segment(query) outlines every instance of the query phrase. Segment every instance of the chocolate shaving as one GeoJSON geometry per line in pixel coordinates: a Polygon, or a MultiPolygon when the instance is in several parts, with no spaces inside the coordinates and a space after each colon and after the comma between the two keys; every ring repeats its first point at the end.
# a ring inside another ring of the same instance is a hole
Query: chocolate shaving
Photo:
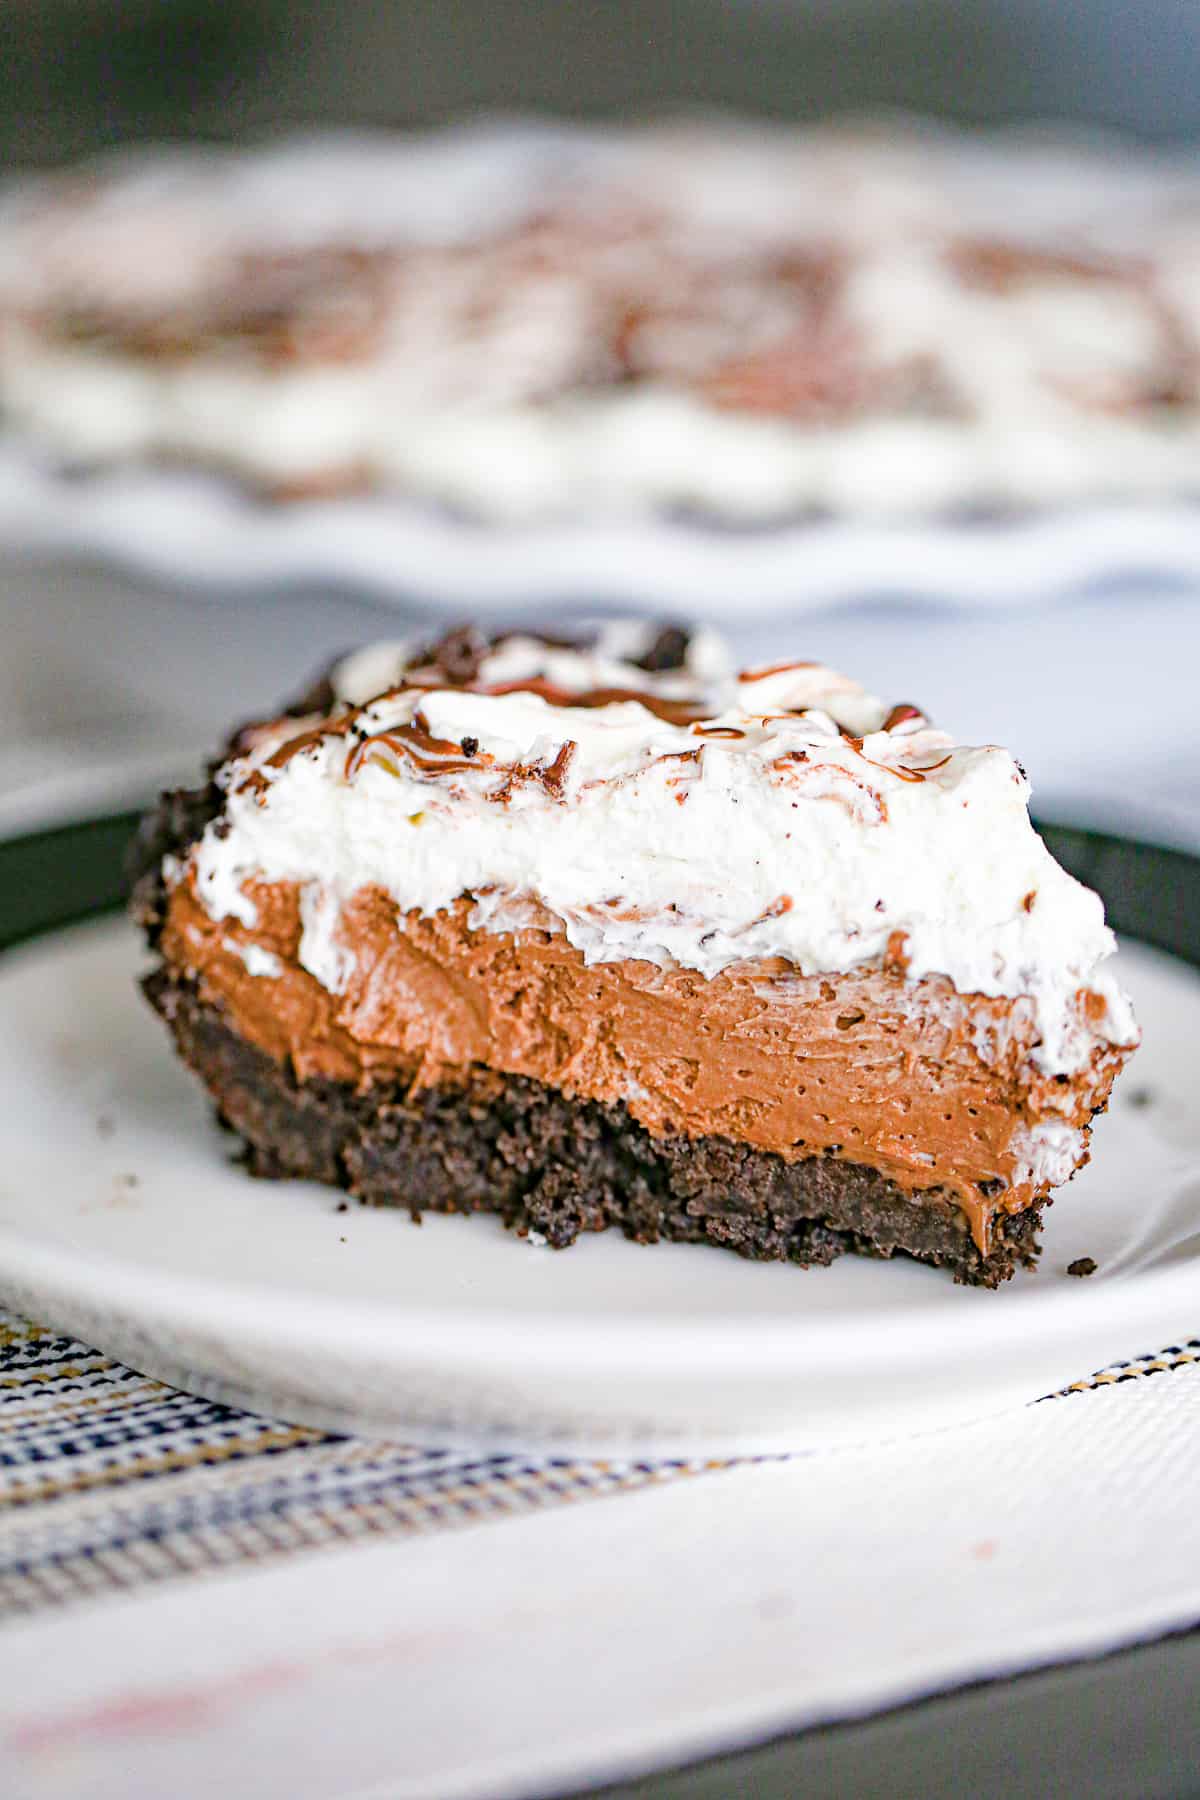
{"type": "Polygon", "coordinates": [[[515,763],[507,766],[504,771],[506,778],[502,786],[487,795],[488,799],[494,803],[507,804],[517,786],[527,783],[539,784],[552,799],[561,803],[566,799],[565,786],[568,772],[577,747],[575,740],[567,740],[560,747],[552,762],[515,763]]]}
{"type": "Polygon", "coordinates": [[[555,800],[562,800],[565,795],[565,784],[570,765],[577,748],[576,740],[566,740],[562,745],[552,763],[547,767],[538,770],[534,777],[555,800]]]}
{"type": "MultiPolygon", "coordinates": [[[[911,783],[920,783],[924,781],[926,773],[932,770],[918,770],[902,765],[885,765],[864,757],[863,760],[868,762],[870,766],[879,768],[891,773],[901,780],[911,783]]],[[[930,766],[934,768],[941,766],[940,764],[930,766]]]]}
{"type": "MultiPolygon", "coordinates": [[[[236,793],[252,793],[260,805],[264,797],[271,785],[260,770],[252,768],[238,784],[236,793]]],[[[218,821],[217,830],[219,836],[228,835],[229,823],[227,819],[218,821]],[[222,823],[226,827],[223,833],[220,829],[222,823]]]]}
{"type": "Polygon", "coordinates": [[[666,624],[660,628],[647,650],[634,662],[634,666],[648,673],[666,672],[685,668],[691,635],[686,629],[676,625],[666,624]]]}
{"type": "Polygon", "coordinates": [[[889,732],[901,724],[913,719],[924,719],[925,716],[919,708],[908,703],[901,703],[892,707],[884,721],[881,728],[884,732],[889,732]]]}

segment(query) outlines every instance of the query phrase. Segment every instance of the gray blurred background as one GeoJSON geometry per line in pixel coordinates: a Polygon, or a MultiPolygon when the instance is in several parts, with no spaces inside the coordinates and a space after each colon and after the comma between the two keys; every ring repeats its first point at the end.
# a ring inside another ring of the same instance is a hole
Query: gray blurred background
{"type": "Polygon", "coordinates": [[[0,153],[8,165],[53,162],[136,137],[243,137],[281,122],[344,121],[424,125],[477,109],[539,108],[571,114],[635,114],[673,105],[732,106],[801,120],[855,109],[909,108],[973,122],[1049,116],[1122,127],[1151,138],[1200,135],[1200,6],[1193,0],[645,0],[626,5],[613,0],[397,0],[6,0],[1,13],[0,153]]]}
{"type": "MultiPolygon", "coordinates": [[[[1047,118],[1122,128],[1153,140],[1200,138],[1200,0],[644,0],[628,6],[609,0],[361,0],[3,0],[0,11],[0,157],[7,168],[56,163],[123,142],[170,137],[247,138],[281,125],[330,123],[431,124],[477,111],[539,109],[571,116],[642,116],[676,106],[724,106],[804,121],[851,110],[909,109],[974,123],[1047,118]]],[[[1200,845],[1200,718],[1194,705],[1194,672],[1200,652],[1200,594],[1127,583],[1058,605],[953,611],[861,603],[754,627],[731,596],[729,624],[751,661],[780,645],[849,669],[887,696],[919,699],[952,730],[1010,743],[1029,765],[1044,812],[1200,845]]],[[[345,593],[174,593],[93,565],[51,563],[4,552],[0,571],[0,831],[133,796],[219,740],[231,721],[261,711],[350,643],[412,627],[414,620],[345,593]]]]}

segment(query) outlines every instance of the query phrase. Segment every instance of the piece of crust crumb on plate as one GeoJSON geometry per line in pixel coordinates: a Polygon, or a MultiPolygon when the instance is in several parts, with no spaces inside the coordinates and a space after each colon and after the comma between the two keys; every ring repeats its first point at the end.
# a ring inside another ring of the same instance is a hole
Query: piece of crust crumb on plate
{"type": "Polygon", "coordinates": [[[1043,1207],[1088,1156],[1089,1126],[1139,1035],[1108,964],[1115,947],[1099,899],[1056,865],[1029,820],[1027,779],[1005,749],[958,745],[909,704],[886,704],[823,666],[789,659],[737,673],[712,634],[622,621],[575,641],[522,633],[376,645],[342,660],[293,708],[236,732],[203,789],[165,796],[141,832],[134,906],[158,959],[145,991],[260,1175],[309,1177],[410,1212],[488,1212],[558,1248],[611,1225],[635,1240],[712,1243],[751,1258],[823,1265],[844,1251],[914,1257],[991,1288],[1034,1258],[1043,1207]]]}

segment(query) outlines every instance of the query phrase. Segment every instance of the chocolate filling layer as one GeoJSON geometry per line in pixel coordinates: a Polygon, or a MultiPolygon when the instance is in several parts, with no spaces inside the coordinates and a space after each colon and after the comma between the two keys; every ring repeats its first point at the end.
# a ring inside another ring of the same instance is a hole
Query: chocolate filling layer
{"type": "Polygon", "coordinates": [[[259,1175],[310,1178],[345,1188],[367,1203],[441,1212],[490,1212],[521,1232],[536,1231],[558,1249],[573,1243],[580,1233],[615,1226],[640,1243],[665,1239],[721,1245],[751,1259],[825,1265],[847,1250],[888,1258],[899,1251],[951,1270],[960,1282],[994,1287],[1035,1255],[1041,1204],[996,1219],[988,1256],[980,1254],[958,1205],[937,1194],[910,1195],[877,1171],[844,1159],[820,1156],[791,1161],[720,1137],[655,1136],[634,1121],[624,1105],[574,1100],[534,1080],[476,1069],[462,1086],[413,1087],[381,1078],[364,1088],[318,1075],[301,1081],[287,1065],[247,1042],[214,1004],[201,998],[195,982],[164,966],[146,979],[147,998],[169,1024],[182,1058],[204,1079],[224,1121],[244,1138],[249,1169],[259,1175]]]}
{"type": "Polygon", "coordinates": [[[169,964],[197,978],[200,997],[216,1005],[238,1034],[304,1082],[321,1081],[363,1091],[381,1083],[408,1093],[470,1089],[480,1070],[530,1080],[571,1100],[621,1106],[628,1119],[656,1138],[726,1139],[794,1164],[822,1155],[874,1170],[906,1195],[935,1195],[960,1210],[983,1257],[989,1254],[995,1220],[1037,1203],[1051,1184],[1037,1165],[1037,1127],[1072,1133],[1071,1164],[1084,1160],[1088,1118],[1105,1101],[1121,1057],[1105,1049],[1070,1083],[1040,1074],[1030,1059],[1037,1032],[1023,1002],[960,995],[941,977],[912,982],[887,969],[806,979],[780,960],[749,960],[708,979],[692,971],[629,961],[589,965],[544,918],[515,933],[470,929],[468,901],[433,916],[402,915],[381,889],[363,889],[343,908],[337,939],[352,958],[340,993],[333,993],[300,965],[302,926],[299,890],[290,883],[248,885],[259,918],[252,932],[228,919],[214,922],[185,881],[170,895],[160,947],[169,964]]]}

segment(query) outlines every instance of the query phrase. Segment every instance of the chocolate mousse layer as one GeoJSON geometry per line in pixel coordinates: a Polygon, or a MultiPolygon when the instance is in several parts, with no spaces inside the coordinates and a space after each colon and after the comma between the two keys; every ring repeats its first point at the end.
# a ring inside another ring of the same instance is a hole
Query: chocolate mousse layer
{"type": "Polygon", "coordinates": [[[942,978],[908,982],[898,967],[805,979],[779,958],[748,960],[707,979],[692,970],[628,961],[590,965],[543,916],[516,933],[470,929],[467,900],[435,915],[401,914],[381,889],[363,889],[344,907],[340,938],[353,966],[342,992],[333,993],[300,965],[301,903],[296,884],[248,884],[258,921],[252,931],[232,920],[213,921],[186,880],[169,895],[161,946],[168,963],[194,977],[198,998],[217,1009],[238,1035],[305,1083],[341,1084],[359,1094],[383,1084],[390,1093],[470,1092],[479,1070],[526,1079],[569,1100],[615,1106],[653,1138],[733,1141],[792,1163],[828,1156],[872,1170],[909,1198],[932,1195],[959,1210],[982,1258],[991,1253],[996,1218],[1025,1210],[1044,1197],[1049,1184],[1030,1158],[1041,1128],[1085,1134],[1092,1112],[1104,1104],[1121,1058],[1101,1049],[1070,1084],[1039,1074],[1030,1059],[1037,1032],[1027,1009],[1003,999],[959,994],[942,978]]]}

